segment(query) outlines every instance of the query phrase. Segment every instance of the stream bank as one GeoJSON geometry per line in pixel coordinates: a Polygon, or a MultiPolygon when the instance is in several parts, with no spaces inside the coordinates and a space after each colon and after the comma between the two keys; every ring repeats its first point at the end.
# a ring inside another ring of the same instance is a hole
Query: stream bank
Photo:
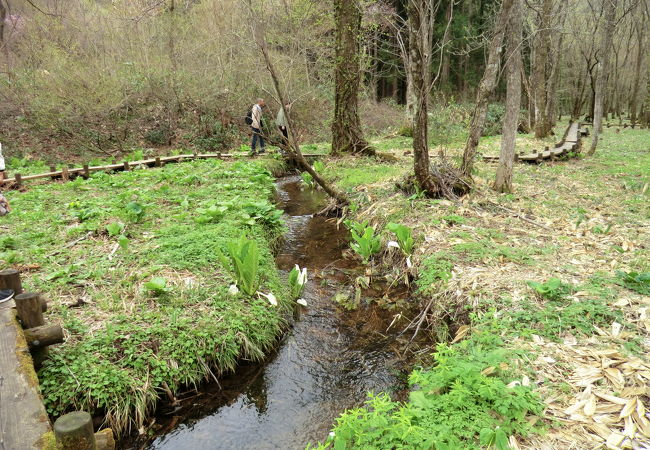
{"type": "Polygon", "coordinates": [[[346,291],[350,276],[357,268],[358,262],[343,258],[343,251],[349,247],[347,231],[325,217],[315,216],[325,199],[321,192],[301,187],[300,176],[281,178],[277,183],[277,204],[284,210],[287,232],[275,260],[280,270],[289,271],[295,264],[308,268],[309,278],[303,294],[308,306],[296,311],[294,323],[274,353],[262,364],[242,363],[235,372],[193,393],[177,407],[161,407],[155,419],[160,428],[156,437],[138,447],[154,449],[200,448],[205,449],[278,448],[297,449],[325,438],[335,418],[346,409],[362,404],[369,392],[391,391],[404,386],[403,368],[396,336],[401,327],[394,325],[395,334],[385,333],[394,319],[393,314],[376,306],[362,306],[355,311],[344,311],[332,300],[338,292],[346,291]]]}

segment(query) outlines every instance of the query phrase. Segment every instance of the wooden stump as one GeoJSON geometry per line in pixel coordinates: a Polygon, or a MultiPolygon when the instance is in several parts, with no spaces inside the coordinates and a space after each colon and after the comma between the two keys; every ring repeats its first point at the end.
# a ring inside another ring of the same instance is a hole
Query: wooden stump
{"type": "Polygon", "coordinates": [[[20,188],[22,184],[22,175],[19,173],[15,173],[14,176],[15,184],[17,188],[20,188]]]}
{"type": "MultiPolygon", "coordinates": [[[[56,166],[52,165],[50,167],[50,172],[56,172],[56,166]]],[[[53,180],[55,180],[57,176],[58,175],[52,175],[51,178],[53,180]]]]}
{"type": "Polygon", "coordinates": [[[63,329],[58,325],[44,325],[24,330],[25,339],[31,349],[36,349],[46,347],[50,345],[61,343],[64,341],[63,329]]]}
{"type": "Polygon", "coordinates": [[[112,430],[109,428],[98,431],[95,436],[97,450],[115,450],[115,442],[112,430]]]}
{"type": "Polygon", "coordinates": [[[128,161],[124,161],[123,163],[124,171],[128,171],[130,170],[130,166],[128,161]]]}
{"type": "Polygon", "coordinates": [[[0,289],[10,289],[14,291],[14,295],[19,295],[23,293],[23,290],[19,271],[12,269],[8,269],[0,271],[0,289]]]}
{"type": "Polygon", "coordinates": [[[160,157],[156,157],[155,160],[155,166],[158,167],[162,167],[162,163],[160,157]]]}
{"type": "Polygon", "coordinates": [[[27,292],[19,295],[14,298],[15,303],[18,316],[23,323],[23,327],[27,329],[44,325],[44,322],[40,294],[27,292]]]}
{"type": "MultiPolygon", "coordinates": [[[[0,271],[0,289],[10,289],[14,291],[14,296],[19,295],[24,292],[21,281],[20,274],[17,270],[11,269],[8,269],[0,271]]],[[[42,305],[42,311],[45,312],[47,311],[47,303],[45,299],[41,299],[42,305]]]]}
{"type": "Polygon", "coordinates": [[[89,166],[88,164],[84,164],[83,167],[83,176],[86,180],[87,179],[90,177],[90,173],[89,166]]]}
{"type": "Polygon", "coordinates": [[[78,411],[63,415],[56,420],[54,424],[54,431],[57,444],[62,450],[97,450],[91,415],[82,411],[78,411]]]}

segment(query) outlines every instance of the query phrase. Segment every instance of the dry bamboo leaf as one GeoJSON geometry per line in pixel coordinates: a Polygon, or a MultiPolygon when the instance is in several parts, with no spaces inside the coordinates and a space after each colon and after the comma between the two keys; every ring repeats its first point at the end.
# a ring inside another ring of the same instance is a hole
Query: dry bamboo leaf
{"type": "Polygon", "coordinates": [[[620,419],[612,414],[597,414],[592,417],[593,421],[597,423],[601,423],[606,425],[610,425],[618,423],[620,419]]]}
{"type": "Polygon", "coordinates": [[[636,434],[636,426],[632,418],[633,417],[626,417],[624,421],[625,422],[625,426],[623,432],[624,435],[630,438],[634,438],[636,434]]]}
{"type": "Polygon", "coordinates": [[[464,338],[467,334],[471,328],[467,325],[462,325],[458,330],[454,338],[451,343],[455,343],[459,341],[464,338]]]}
{"type": "Polygon", "coordinates": [[[619,397],[614,396],[609,394],[601,393],[595,391],[594,394],[599,397],[610,402],[615,403],[621,405],[625,405],[627,404],[627,400],[619,397]]]}
{"type": "Polygon", "coordinates": [[[632,414],[636,409],[637,397],[633,397],[627,401],[624,407],[621,411],[619,417],[621,418],[625,418],[632,414]]]}
{"type": "Polygon", "coordinates": [[[645,416],[646,409],[643,403],[640,399],[637,398],[636,413],[640,416],[645,416]]]}
{"type": "Polygon", "coordinates": [[[567,408],[564,412],[566,415],[570,415],[583,408],[587,402],[587,400],[580,400],[571,406],[567,408]]]}
{"type": "Polygon", "coordinates": [[[650,439],[650,422],[645,416],[640,416],[635,412],[631,416],[636,424],[640,433],[646,437],[650,439]]]}
{"type": "Polygon", "coordinates": [[[608,368],[604,370],[605,377],[613,384],[616,391],[620,391],[624,389],[625,383],[625,379],[622,373],[618,369],[614,368],[608,368]]]}
{"type": "Polygon", "coordinates": [[[514,435],[511,435],[509,439],[509,445],[512,450],[520,450],[520,447],[514,435]]]}
{"type": "Polygon", "coordinates": [[[649,388],[645,386],[634,386],[630,387],[626,387],[622,389],[621,393],[621,397],[625,397],[625,398],[633,396],[647,395],[650,394],[649,388]]]}
{"type": "Polygon", "coordinates": [[[614,432],[612,432],[606,439],[606,444],[607,448],[614,449],[620,449],[621,444],[625,438],[625,436],[621,434],[614,432]]]}
{"type": "MultiPolygon", "coordinates": [[[[486,368],[481,371],[481,374],[487,376],[493,373],[496,369],[494,366],[491,366],[486,368]]],[[[507,386],[511,387],[510,385],[507,386]]]]}
{"type": "Polygon", "coordinates": [[[617,422],[619,421],[618,414],[622,410],[622,405],[614,403],[606,402],[599,402],[596,409],[596,413],[605,414],[611,414],[615,413],[617,422]]]}
{"type": "Polygon", "coordinates": [[[587,401],[584,407],[584,411],[585,415],[589,416],[593,416],[595,414],[596,408],[596,397],[592,394],[587,401]]]}
{"type": "Polygon", "coordinates": [[[592,431],[604,440],[606,440],[612,432],[610,430],[606,425],[602,424],[595,423],[591,423],[586,425],[586,427],[592,431]]]}
{"type": "Polygon", "coordinates": [[[630,303],[628,299],[624,298],[621,298],[613,304],[614,306],[621,307],[628,305],[630,303]]]}

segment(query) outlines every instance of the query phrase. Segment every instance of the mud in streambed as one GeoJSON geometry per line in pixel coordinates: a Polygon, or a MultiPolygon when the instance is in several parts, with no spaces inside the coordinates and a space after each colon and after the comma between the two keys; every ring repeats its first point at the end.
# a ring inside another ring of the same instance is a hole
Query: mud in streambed
{"type": "Polygon", "coordinates": [[[179,408],[159,411],[155,422],[161,426],[160,435],[142,447],[153,449],[303,449],[307,443],[325,439],[336,417],[347,408],[359,406],[365,400],[367,391],[389,391],[403,386],[402,365],[397,352],[398,345],[394,337],[385,333],[393,318],[392,314],[375,307],[363,307],[353,312],[344,311],[331,300],[338,292],[343,291],[350,278],[345,274],[357,268],[355,262],[342,258],[342,253],[348,246],[347,233],[325,218],[312,216],[325,200],[319,192],[301,189],[299,177],[287,177],[278,181],[278,205],[285,210],[288,230],[285,240],[277,256],[278,268],[288,270],[295,264],[308,268],[309,280],[303,296],[309,305],[299,310],[295,322],[275,352],[262,364],[241,365],[234,374],[225,376],[194,394],[189,392],[179,408]]]}

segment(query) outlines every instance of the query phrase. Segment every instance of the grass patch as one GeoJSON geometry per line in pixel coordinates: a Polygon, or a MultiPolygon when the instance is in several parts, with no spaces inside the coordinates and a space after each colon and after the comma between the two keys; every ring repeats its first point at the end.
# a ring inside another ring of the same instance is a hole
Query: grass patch
{"type": "Polygon", "coordinates": [[[69,337],[65,344],[52,349],[51,356],[39,373],[45,405],[53,418],[73,408],[106,416],[107,424],[119,434],[141,426],[166,388],[176,391],[233,368],[240,357],[259,361],[275,342],[284,325],[290,302],[287,287],[280,278],[271,252],[272,241],[284,231],[278,213],[270,202],[275,187],[264,159],[257,162],[205,160],[168,165],[161,169],[137,170],[115,174],[94,173],[89,180],[30,185],[28,192],[8,192],[14,211],[3,220],[13,230],[11,239],[0,240],[2,268],[21,263],[36,268],[24,279],[25,288],[44,292],[52,304],[46,321],[62,323],[69,337]],[[277,308],[258,296],[227,293],[233,277],[219,262],[218,251],[226,252],[229,243],[238,240],[242,233],[258,244],[260,267],[255,284],[264,293],[273,292],[279,301],[277,308]],[[80,237],[85,238],[62,250],[63,245],[80,237]],[[68,303],[78,303],[84,306],[71,309],[68,303]]]}

